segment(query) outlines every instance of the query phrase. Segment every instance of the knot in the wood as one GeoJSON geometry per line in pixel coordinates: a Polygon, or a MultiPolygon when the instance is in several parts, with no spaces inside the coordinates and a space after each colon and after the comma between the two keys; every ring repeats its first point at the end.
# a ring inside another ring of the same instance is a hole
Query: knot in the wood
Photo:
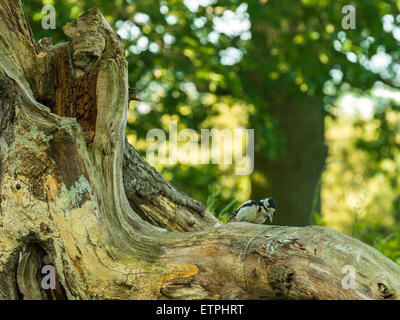
{"type": "Polygon", "coordinates": [[[388,288],[388,286],[381,282],[377,283],[377,288],[380,296],[384,299],[389,299],[393,297],[393,293],[391,289],[388,288]]]}

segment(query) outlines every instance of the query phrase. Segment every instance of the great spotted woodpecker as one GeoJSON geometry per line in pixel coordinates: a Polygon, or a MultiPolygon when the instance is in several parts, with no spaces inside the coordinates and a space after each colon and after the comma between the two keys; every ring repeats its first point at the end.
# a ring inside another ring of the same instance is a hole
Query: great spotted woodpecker
{"type": "Polygon", "coordinates": [[[233,214],[228,220],[227,223],[232,221],[239,222],[246,222],[258,224],[263,224],[268,216],[268,218],[272,224],[273,214],[277,208],[276,201],[272,198],[268,198],[261,200],[249,200],[243,203],[233,214]]]}

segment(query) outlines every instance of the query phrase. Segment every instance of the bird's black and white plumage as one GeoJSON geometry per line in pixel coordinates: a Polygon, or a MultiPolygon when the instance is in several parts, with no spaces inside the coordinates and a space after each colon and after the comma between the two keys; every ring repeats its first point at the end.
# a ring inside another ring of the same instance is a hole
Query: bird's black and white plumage
{"type": "Polygon", "coordinates": [[[228,220],[227,223],[232,221],[239,222],[246,222],[258,224],[263,224],[268,217],[272,224],[273,214],[277,208],[276,201],[272,198],[267,198],[262,200],[249,200],[243,203],[233,214],[228,220]]]}

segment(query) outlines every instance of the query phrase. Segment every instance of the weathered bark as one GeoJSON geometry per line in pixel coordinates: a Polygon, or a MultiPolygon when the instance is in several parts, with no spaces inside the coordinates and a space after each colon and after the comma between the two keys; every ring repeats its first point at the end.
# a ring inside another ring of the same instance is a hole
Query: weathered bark
{"type": "Polygon", "coordinates": [[[222,226],[202,205],[166,183],[158,173],[144,162],[126,141],[125,130],[128,101],[127,70],[123,44],[99,11],[94,8],[63,28],[71,41],[53,47],[47,40],[35,45],[19,0],[0,0],[0,299],[145,299],[270,299],[274,298],[291,299],[398,299],[400,295],[400,267],[363,243],[327,228],[317,227],[296,228],[235,223],[222,226]],[[57,291],[44,293],[40,285],[40,268],[48,259],[57,269],[57,291]],[[352,264],[357,272],[357,287],[353,290],[342,289],[342,266],[352,264]]]}
{"type": "Polygon", "coordinates": [[[126,142],[125,146],[123,170],[125,192],[132,208],[138,214],[145,220],[155,225],[170,231],[200,231],[214,226],[220,222],[211,214],[207,212],[203,204],[189,197],[176,189],[162,178],[162,177],[154,168],[150,166],[142,159],[134,148],[126,142]]]}

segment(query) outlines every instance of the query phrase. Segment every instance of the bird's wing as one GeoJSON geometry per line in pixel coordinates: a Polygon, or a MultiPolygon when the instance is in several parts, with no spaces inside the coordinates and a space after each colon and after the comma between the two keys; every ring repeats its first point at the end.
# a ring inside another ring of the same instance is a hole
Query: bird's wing
{"type": "Polygon", "coordinates": [[[243,207],[242,210],[239,211],[236,216],[237,221],[241,221],[252,222],[257,218],[258,214],[258,210],[259,208],[255,205],[254,204],[252,205],[243,207]]]}
{"type": "Polygon", "coordinates": [[[247,200],[247,201],[243,203],[240,207],[235,210],[235,211],[231,216],[226,223],[233,221],[237,220],[236,219],[236,217],[240,209],[242,209],[242,208],[247,206],[250,205],[253,200],[247,200]]]}
{"type": "Polygon", "coordinates": [[[227,223],[231,221],[236,221],[237,219],[237,215],[240,210],[246,207],[250,206],[254,204],[254,202],[253,200],[249,200],[245,202],[240,206],[240,207],[236,209],[232,215],[227,221],[227,223]]]}

